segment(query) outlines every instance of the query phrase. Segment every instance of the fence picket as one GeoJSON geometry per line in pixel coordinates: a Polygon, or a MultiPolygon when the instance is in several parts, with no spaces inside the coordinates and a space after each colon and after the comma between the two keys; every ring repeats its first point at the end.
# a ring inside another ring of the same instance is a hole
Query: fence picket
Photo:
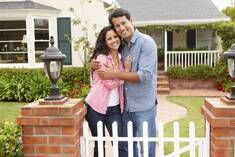
{"type": "Polygon", "coordinates": [[[117,121],[113,122],[112,127],[112,136],[114,137],[113,142],[113,157],[118,157],[118,135],[117,122],[115,122],[117,121]]]}
{"type": "Polygon", "coordinates": [[[103,124],[100,120],[97,124],[98,138],[98,151],[99,149],[98,153],[98,157],[104,157],[104,153],[103,146],[104,148],[103,141],[103,137],[102,139],[103,135],[103,124]]]}
{"type": "Polygon", "coordinates": [[[174,122],[173,126],[174,128],[174,157],[179,157],[180,154],[179,153],[180,148],[179,137],[179,123],[178,122],[174,122]]]}
{"type": "Polygon", "coordinates": [[[199,157],[209,157],[209,141],[210,127],[208,122],[206,122],[206,137],[195,137],[195,124],[192,122],[189,123],[189,137],[180,137],[179,130],[179,123],[174,121],[174,137],[164,137],[164,126],[160,121],[158,124],[158,137],[148,137],[148,123],[146,122],[143,123],[143,137],[133,137],[133,126],[132,122],[128,122],[127,127],[127,137],[118,137],[117,123],[115,121],[112,125],[112,131],[113,129],[112,135],[114,136],[107,137],[103,135],[103,123],[98,121],[97,125],[97,129],[98,133],[97,137],[90,135],[87,121],[85,122],[83,124],[83,135],[80,139],[81,145],[80,143],[81,149],[81,157],[88,157],[92,155],[89,154],[93,147],[90,146],[91,142],[98,141],[98,157],[103,157],[105,153],[103,148],[104,146],[104,141],[109,141],[113,142],[113,150],[112,157],[118,157],[118,150],[119,144],[118,146],[119,141],[123,141],[128,143],[128,157],[132,157],[134,153],[133,150],[133,142],[140,142],[143,147],[143,157],[148,157],[148,152],[149,142],[156,142],[156,152],[157,157],[178,157],[185,152],[189,152],[190,157],[195,157],[196,153],[196,147],[199,148],[197,152],[199,157]],[[165,155],[164,150],[164,142],[174,142],[174,149],[172,153],[165,155]],[[180,147],[181,142],[186,142],[190,143],[186,146],[180,147]]]}
{"type": "Polygon", "coordinates": [[[85,139],[84,140],[85,144],[85,148],[83,149],[85,154],[82,156],[89,157],[89,145],[88,136],[88,132],[89,128],[88,127],[88,123],[85,121],[83,124],[83,136],[85,139]]]}
{"type": "Polygon", "coordinates": [[[148,124],[145,120],[143,123],[143,138],[144,138],[143,143],[144,147],[143,145],[144,153],[144,157],[148,157],[148,124]]]}
{"type": "Polygon", "coordinates": [[[190,122],[189,125],[189,134],[190,144],[189,142],[190,148],[190,157],[195,157],[195,126],[194,122],[190,122]]]}
{"type": "Polygon", "coordinates": [[[128,133],[127,131],[128,135],[128,157],[132,157],[133,155],[133,124],[130,120],[127,125],[128,131],[127,129],[128,133]]]}
{"type": "Polygon", "coordinates": [[[159,122],[158,126],[158,130],[159,144],[159,157],[164,157],[164,126],[162,122],[159,122]]]}

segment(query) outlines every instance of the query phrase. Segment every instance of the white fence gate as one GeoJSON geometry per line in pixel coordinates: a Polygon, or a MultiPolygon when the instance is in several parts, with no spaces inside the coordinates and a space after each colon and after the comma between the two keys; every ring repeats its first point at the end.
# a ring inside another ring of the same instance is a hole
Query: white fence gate
{"type": "Polygon", "coordinates": [[[194,122],[189,122],[189,137],[180,137],[179,132],[179,123],[174,121],[173,133],[174,137],[164,137],[164,125],[159,122],[158,125],[158,137],[148,137],[148,126],[147,122],[144,122],[143,127],[143,137],[133,137],[132,131],[133,127],[132,126],[132,122],[128,123],[128,137],[118,137],[117,127],[117,123],[115,121],[112,126],[113,128],[113,137],[103,136],[102,122],[97,122],[98,137],[93,137],[90,133],[88,123],[84,121],[83,126],[83,135],[80,140],[81,150],[81,157],[92,157],[93,155],[90,151],[94,146],[94,141],[98,141],[98,151],[99,149],[98,156],[103,157],[105,152],[103,150],[103,141],[112,141],[113,145],[111,146],[111,150],[106,157],[118,157],[118,141],[124,141],[128,142],[128,157],[133,157],[133,141],[139,141],[143,142],[143,146],[144,150],[144,157],[148,157],[148,142],[156,142],[156,157],[180,157],[180,153],[181,154],[185,152],[189,152],[189,157],[209,157],[209,139],[210,127],[208,122],[206,122],[205,137],[195,137],[196,130],[195,132],[195,126],[194,122]],[[164,142],[173,142],[173,152],[169,154],[164,153],[164,142]],[[180,144],[184,142],[190,143],[186,146],[181,147],[180,144]]]}

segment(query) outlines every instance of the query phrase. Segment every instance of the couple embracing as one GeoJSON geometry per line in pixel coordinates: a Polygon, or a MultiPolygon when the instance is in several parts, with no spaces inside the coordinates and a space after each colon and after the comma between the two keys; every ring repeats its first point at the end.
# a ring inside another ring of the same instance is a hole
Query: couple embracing
{"type": "MultiPolygon", "coordinates": [[[[116,9],[109,17],[109,22],[111,26],[104,27],[99,34],[97,39],[95,48],[91,60],[91,64],[93,71],[93,80],[91,90],[85,100],[87,107],[87,113],[86,118],[93,136],[97,136],[97,122],[101,120],[108,130],[111,137],[112,135],[112,124],[115,120],[118,124],[118,136],[123,137],[127,137],[127,124],[130,120],[133,124],[133,135],[140,138],[143,134],[143,123],[144,121],[148,122],[148,133],[149,137],[155,137],[156,135],[156,83],[156,75],[157,47],[153,39],[149,36],[138,31],[133,25],[131,17],[129,12],[123,9],[116,9]]],[[[127,142],[119,142],[119,157],[128,157],[128,147],[127,142]]],[[[148,157],[155,157],[155,142],[149,142],[148,151],[149,153],[148,157]]],[[[134,141],[134,157],[138,157],[138,150],[137,143],[134,141]]],[[[98,157],[98,145],[95,141],[94,157],[98,157]]],[[[141,154],[143,154],[143,147],[141,142],[141,154]]]]}

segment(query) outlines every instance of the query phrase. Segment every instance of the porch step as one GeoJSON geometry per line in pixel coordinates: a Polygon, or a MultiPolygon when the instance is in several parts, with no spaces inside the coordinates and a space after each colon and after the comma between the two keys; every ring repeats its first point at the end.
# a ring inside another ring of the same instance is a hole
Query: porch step
{"type": "Polygon", "coordinates": [[[157,93],[160,95],[165,95],[170,93],[169,83],[169,79],[166,73],[167,72],[162,71],[158,71],[157,81],[156,85],[157,89],[157,93]]]}
{"type": "Polygon", "coordinates": [[[160,95],[168,95],[170,92],[170,88],[157,88],[157,94],[160,95]]]}

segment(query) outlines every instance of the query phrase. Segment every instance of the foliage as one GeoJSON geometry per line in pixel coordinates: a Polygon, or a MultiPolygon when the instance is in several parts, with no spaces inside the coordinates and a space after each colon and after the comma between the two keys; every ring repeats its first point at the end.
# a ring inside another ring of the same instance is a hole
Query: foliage
{"type": "Polygon", "coordinates": [[[235,8],[233,7],[227,7],[227,8],[223,10],[223,13],[231,18],[232,21],[235,21],[235,8]]]}
{"type": "MultiPolygon", "coordinates": [[[[0,101],[9,101],[30,102],[41,98],[45,98],[48,94],[49,92],[50,84],[49,79],[47,79],[42,69],[0,69],[0,101]]],[[[73,88],[73,80],[81,80],[81,83],[86,82],[82,84],[89,84],[89,77],[88,75],[89,71],[86,71],[86,77],[84,77],[84,68],[64,68],[61,78],[58,82],[57,84],[59,88],[62,95],[67,95],[73,88]]],[[[79,95],[79,97],[83,96],[84,95],[79,95]]]]}
{"type": "Polygon", "coordinates": [[[23,150],[21,140],[21,129],[13,122],[1,122],[0,127],[0,156],[5,157],[23,157],[23,150]]]}
{"type": "Polygon", "coordinates": [[[217,22],[217,23],[199,24],[178,25],[148,25],[144,27],[144,29],[149,30],[159,30],[172,31],[181,32],[185,32],[188,30],[194,29],[211,30],[217,32],[217,34],[221,37],[222,41],[222,45],[224,50],[227,50],[234,42],[235,44],[235,23],[233,22],[217,22]]]}
{"type": "Polygon", "coordinates": [[[213,72],[211,67],[207,65],[199,65],[197,66],[191,66],[187,68],[184,68],[180,66],[176,66],[170,67],[167,69],[167,73],[170,78],[175,79],[201,79],[206,80],[213,77],[213,72]]]}
{"type": "Polygon", "coordinates": [[[202,80],[212,79],[214,83],[215,88],[222,91],[229,91],[231,88],[233,84],[232,80],[228,73],[226,61],[224,59],[220,59],[213,68],[206,65],[191,66],[186,68],[182,68],[181,66],[177,66],[169,67],[167,71],[169,77],[173,79],[204,79],[202,80]]]}
{"type": "Polygon", "coordinates": [[[232,78],[229,76],[227,64],[226,60],[222,58],[222,59],[219,60],[214,68],[214,78],[215,86],[218,90],[225,91],[229,91],[231,88],[233,84],[232,78]]]}
{"type": "Polygon", "coordinates": [[[72,88],[68,94],[68,97],[78,98],[79,97],[84,97],[82,98],[86,97],[89,92],[91,86],[87,84],[83,85],[85,84],[81,84],[79,80],[73,80],[73,83],[72,88]]]}

